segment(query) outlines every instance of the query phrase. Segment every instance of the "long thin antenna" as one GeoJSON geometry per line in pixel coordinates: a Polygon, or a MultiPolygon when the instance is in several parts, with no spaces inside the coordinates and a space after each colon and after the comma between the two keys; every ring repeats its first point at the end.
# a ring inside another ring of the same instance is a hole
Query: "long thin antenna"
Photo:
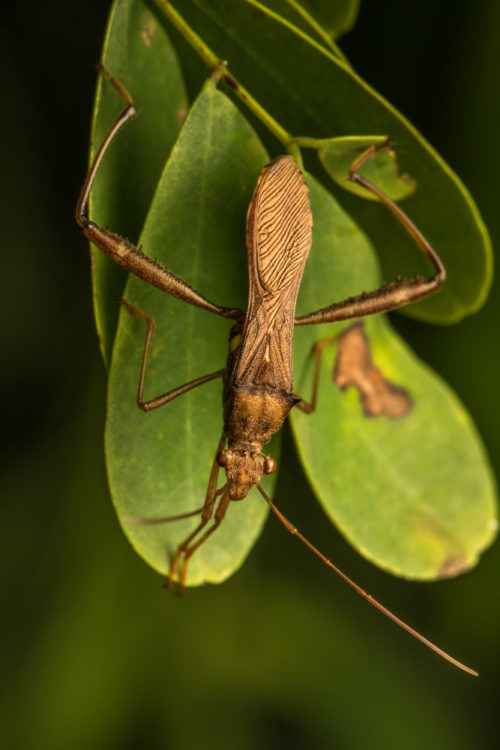
{"type": "MultiPolygon", "coordinates": [[[[146,518],[131,516],[122,516],[121,521],[126,524],[131,525],[159,525],[185,519],[193,516],[200,515],[205,510],[206,504],[204,504],[201,508],[188,512],[182,514],[164,517],[150,518],[146,518]]],[[[226,483],[214,493],[214,499],[223,494],[228,484],[226,483]]]]}
{"type": "Polygon", "coordinates": [[[193,511],[177,515],[157,518],[144,518],[132,516],[122,516],[121,521],[126,524],[133,525],[158,525],[184,519],[190,517],[201,514],[205,506],[202,507],[193,511]]]}
{"type": "Polygon", "coordinates": [[[273,512],[291,534],[296,536],[317,556],[329,567],[347,583],[361,596],[386,616],[411,635],[443,658],[462,670],[474,676],[478,676],[478,672],[465,665],[451,656],[395,615],[388,609],[380,603],[345,574],[314,546],[307,538],[303,536],[293,524],[283,515],[273,503],[261,487],[257,484],[258,489],[270,507],[273,512]]]}

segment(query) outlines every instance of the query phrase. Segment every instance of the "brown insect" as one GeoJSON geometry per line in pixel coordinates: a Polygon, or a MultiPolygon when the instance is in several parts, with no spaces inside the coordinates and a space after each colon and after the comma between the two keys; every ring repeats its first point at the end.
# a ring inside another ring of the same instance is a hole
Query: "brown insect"
{"type": "MultiPolygon", "coordinates": [[[[144,381],[154,322],[148,315],[125,300],[120,300],[131,312],[145,320],[147,328],[137,394],[137,405],[146,412],[164,405],[188,391],[216,378],[223,377],[224,430],[217,449],[203,507],[189,513],[160,519],[126,519],[131,522],[153,525],[201,514],[199,525],[179,546],[170,566],[167,586],[171,585],[180,565],[178,592],[183,592],[190,557],[222,522],[230,502],[244,499],[254,484],[286,528],[300,539],[324,562],[373,605],[408,632],[455,665],[472,674],[478,673],[451,657],[394,615],[344,574],[305,538],[281,513],[259,485],[261,476],[276,471],[276,460],[261,452],[294,406],[310,414],[316,408],[321,352],[333,339],[323,339],[315,347],[316,365],[311,402],[307,402],[293,393],[292,376],[292,342],[294,326],[343,321],[388,311],[422,298],[438,290],[445,279],[445,270],[439,258],[422,234],[394,202],[357,172],[377,149],[370,147],[352,165],[348,178],[376,196],[397,218],[434,265],[435,275],[401,280],[295,318],[296,300],[312,237],[312,219],[308,189],[302,173],[291,156],[280,156],[262,169],[248,210],[247,221],[247,245],[249,276],[249,298],[246,312],[212,303],[171,272],[120,236],[93,223],[86,215],[89,195],[98,169],[106,150],[118,131],[135,113],[131,97],[119,83],[101,66],[102,70],[127,105],[110,128],[92,163],[77,203],[76,220],[84,235],[122,267],[174,297],[234,321],[230,336],[228,360],[225,368],[196,379],[150,400],[143,400],[144,381]],[[218,471],[225,468],[226,482],[217,490],[218,471]]],[[[349,345],[350,356],[345,361],[338,359],[336,377],[355,372],[360,391],[392,404],[398,396],[404,399],[404,391],[384,386],[379,371],[373,366],[362,340],[349,345]]]]}

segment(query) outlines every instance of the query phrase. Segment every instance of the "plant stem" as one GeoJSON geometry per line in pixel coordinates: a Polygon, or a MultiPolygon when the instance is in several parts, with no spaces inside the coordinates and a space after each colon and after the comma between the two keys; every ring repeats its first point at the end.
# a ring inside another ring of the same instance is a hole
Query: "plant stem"
{"type": "Polygon", "coordinates": [[[302,170],[302,160],[300,149],[292,135],[266,111],[250,93],[231,73],[226,62],[220,59],[206,44],[203,40],[188,24],[168,0],[155,0],[156,4],[166,17],[174,26],[203,61],[211,70],[220,69],[219,77],[223,79],[233,92],[264,125],[282,144],[288,153],[292,155],[302,170]]]}

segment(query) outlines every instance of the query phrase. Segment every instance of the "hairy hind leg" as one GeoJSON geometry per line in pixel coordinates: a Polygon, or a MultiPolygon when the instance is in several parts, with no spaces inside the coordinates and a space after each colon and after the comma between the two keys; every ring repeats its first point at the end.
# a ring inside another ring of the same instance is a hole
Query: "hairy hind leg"
{"type": "Polygon", "coordinates": [[[401,278],[390,284],[383,285],[379,288],[341,301],[296,318],[295,325],[307,325],[343,321],[389,311],[419,300],[439,290],[446,279],[446,271],[442,262],[428,241],[402,209],[375,185],[359,174],[358,170],[382,147],[387,146],[388,142],[377,146],[371,146],[352,164],[348,178],[375,195],[397,219],[419,248],[431,261],[435,270],[434,276],[426,277],[418,276],[410,278],[401,278]]]}

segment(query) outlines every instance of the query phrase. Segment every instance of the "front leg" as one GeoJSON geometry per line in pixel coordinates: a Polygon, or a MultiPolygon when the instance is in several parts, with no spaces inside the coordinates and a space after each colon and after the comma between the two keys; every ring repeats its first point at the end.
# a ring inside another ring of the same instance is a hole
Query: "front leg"
{"type": "Polygon", "coordinates": [[[435,268],[435,274],[427,278],[420,276],[397,280],[391,284],[383,285],[379,288],[335,303],[295,319],[295,325],[308,325],[320,323],[329,323],[343,321],[389,311],[419,300],[439,290],[446,279],[446,271],[439,257],[425,237],[399,206],[377,187],[356,171],[381,148],[388,144],[382,144],[378,146],[373,146],[366,150],[352,165],[349,176],[350,180],[360,185],[373,194],[390,210],[419,247],[431,261],[435,268]]]}

